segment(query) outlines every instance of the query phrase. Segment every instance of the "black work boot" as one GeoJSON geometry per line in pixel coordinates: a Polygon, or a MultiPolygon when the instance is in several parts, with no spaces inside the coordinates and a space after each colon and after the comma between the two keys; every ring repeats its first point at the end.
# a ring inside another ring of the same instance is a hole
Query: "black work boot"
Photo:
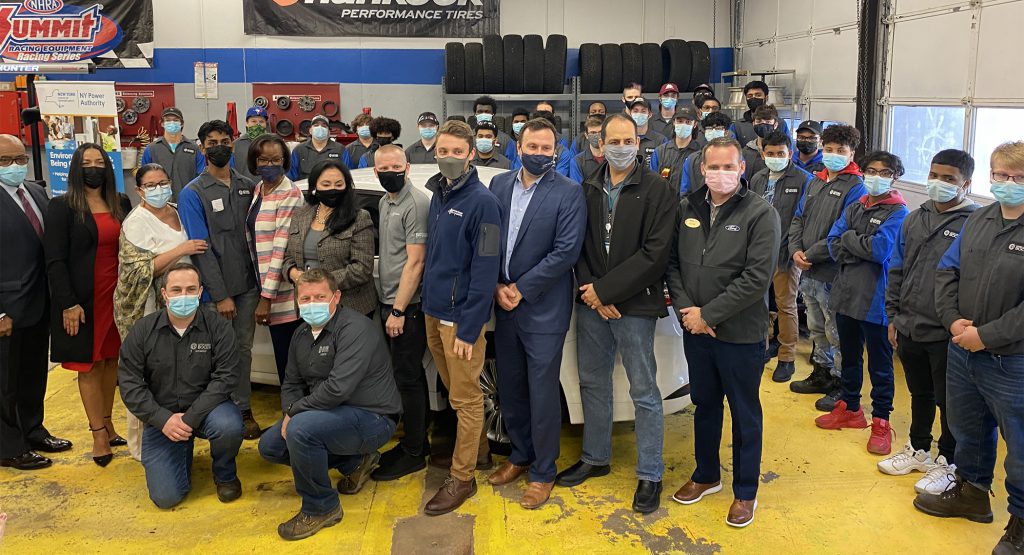
{"type": "Polygon", "coordinates": [[[1024,520],[1012,515],[1011,515],[1004,534],[999,542],[992,551],[992,555],[1017,555],[1024,554],[1024,520]]]}
{"type": "Polygon", "coordinates": [[[836,387],[828,392],[821,398],[816,401],[815,406],[816,409],[822,412],[831,412],[834,408],[836,404],[841,397],[841,387],[836,387]]]}
{"type": "Polygon", "coordinates": [[[806,379],[792,382],[790,384],[791,391],[795,393],[806,394],[822,394],[827,393],[832,386],[833,378],[829,369],[817,363],[813,363],[813,369],[810,375],[806,379]]]}
{"type": "Polygon", "coordinates": [[[980,523],[992,523],[993,517],[989,496],[990,492],[981,489],[962,479],[957,472],[955,481],[942,493],[937,495],[925,493],[918,494],[913,503],[918,510],[928,515],[945,518],[957,517],[980,523]]]}

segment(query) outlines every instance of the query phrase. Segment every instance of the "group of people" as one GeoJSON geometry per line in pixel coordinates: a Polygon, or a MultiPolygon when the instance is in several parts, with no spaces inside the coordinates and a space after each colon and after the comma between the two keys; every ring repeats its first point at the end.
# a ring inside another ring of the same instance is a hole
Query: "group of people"
{"type": "Polygon", "coordinates": [[[165,111],[165,130],[179,135],[150,145],[164,163],[146,163],[135,175],[141,203],[133,209],[115,189],[110,160],[98,145],[80,145],[71,163],[68,194],[52,199],[26,177],[25,147],[13,137],[0,137],[4,242],[24,265],[3,267],[0,322],[5,370],[1,464],[27,470],[51,463],[39,453],[72,448],[41,426],[47,340],[54,360],[81,373],[79,382],[98,465],[110,463],[112,446],[128,444],[143,463],[151,499],[161,508],[177,505],[188,494],[193,437],[209,439],[218,498],[227,503],[243,494],[234,461],[243,439],[257,439],[264,460],[291,466],[301,510],[277,529],[284,539],[303,539],[342,520],[341,495],[358,492],[368,480],[391,481],[431,465],[448,467],[449,477],[422,509],[431,516],[454,511],[477,492],[475,471],[493,466],[484,429],[480,376],[487,348],[484,329],[494,312],[493,349],[511,454],[486,480],[495,486],[527,480],[520,504],[530,510],[546,503],[554,486],[572,487],[611,472],[612,371],[621,357],[635,411],[637,456],[633,511],[646,514],[660,507],[664,474],[664,418],[653,345],[657,320],[676,317],[682,327],[693,401],[695,470],[671,498],[687,506],[722,490],[720,448],[726,398],[732,418],[733,499],[724,519],[733,527],[749,526],[756,514],[763,428],[759,391],[765,361],[777,356],[772,380],[791,381],[798,335],[797,297],[802,296],[813,346],[812,373],[789,386],[794,392],[819,394],[817,426],[828,430],[872,428],[866,445],[887,475],[926,471],[913,504],[927,514],[988,522],[998,428],[1005,438],[1011,520],[996,552],[1024,552],[1024,470],[1017,390],[1024,364],[1024,142],[1005,143],[991,154],[993,204],[981,208],[967,198],[975,163],[967,152],[945,149],[932,159],[925,203],[911,212],[894,184],[905,171],[897,155],[875,150],[853,161],[862,138],[852,126],[802,121],[793,137],[767,98],[767,85],[753,81],[745,90],[750,111],[731,122],[708,86],[695,92],[692,105],[680,106],[676,85],[662,86],[655,115],[637,86],[623,91],[623,113],[592,104],[584,133],[571,142],[556,130],[550,104],[514,112],[511,137],[493,126],[494,100],[477,99],[473,126],[424,113],[417,119],[421,141],[404,150],[392,143],[401,131],[395,120],[363,119],[370,141],[363,152],[338,151],[321,132],[291,152],[279,137],[262,133],[259,107],[249,110],[246,135],[237,140],[225,121],[203,123],[197,143],[180,139],[180,112],[165,111]],[[560,418],[559,377],[564,341],[575,313],[578,373],[585,421],[579,461],[558,473],[560,418]],[[281,382],[282,418],[262,433],[249,404],[253,326],[269,325],[281,382]],[[451,457],[431,453],[423,353],[429,349],[458,419],[451,457]],[[374,226],[367,212],[356,207],[350,168],[354,153],[387,191],[379,203],[379,280],[373,280],[374,226]],[[894,348],[903,362],[912,401],[910,440],[893,455],[894,348]],[[115,384],[133,418],[126,441],[116,433],[110,416],[115,384]],[[409,164],[435,162],[440,170],[426,185],[431,198],[408,181],[409,164]],[[871,423],[861,407],[865,347],[871,386],[871,423]],[[510,169],[483,185],[475,169],[504,161],[510,169]],[[936,459],[930,453],[936,407],[943,427],[936,459]],[[390,451],[379,453],[401,422],[405,433],[390,451]],[[177,170],[197,171],[202,170],[178,187],[177,170]],[[297,177],[309,178],[306,192],[294,186],[297,177]],[[343,474],[333,488],[328,470],[343,474]]]}

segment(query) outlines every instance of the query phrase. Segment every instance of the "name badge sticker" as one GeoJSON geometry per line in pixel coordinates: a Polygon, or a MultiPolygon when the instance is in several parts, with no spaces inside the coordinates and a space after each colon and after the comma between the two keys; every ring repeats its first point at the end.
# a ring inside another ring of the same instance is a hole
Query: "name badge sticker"
{"type": "Polygon", "coordinates": [[[224,206],[223,199],[213,199],[211,203],[214,212],[219,212],[224,210],[224,206]]]}

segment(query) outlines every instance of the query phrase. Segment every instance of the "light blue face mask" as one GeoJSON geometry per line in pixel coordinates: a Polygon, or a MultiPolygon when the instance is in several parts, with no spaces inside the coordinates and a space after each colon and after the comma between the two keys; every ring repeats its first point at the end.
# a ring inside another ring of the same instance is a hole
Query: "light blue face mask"
{"type": "Polygon", "coordinates": [[[6,185],[13,187],[21,185],[24,181],[27,175],[27,164],[23,165],[13,163],[9,166],[5,167],[0,167],[0,182],[6,185]]]}
{"type": "Polygon", "coordinates": [[[172,134],[179,134],[182,130],[182,123],[178,121],[170,120],[172,121],[165,121],[163,125],[166,132],[172,134]]]}
{"type": "Polygon", "coordinates": [[[669,97],[664,97],[660,99],[661,106],[669,110],[673,109],[677,105],[678,101],[677,99],[669,97]]]}
{"type": "Polygon", "coordinates": [[[356,130],[359,137],[364,138],[368,138],[372,135],[368,126],[358,126],[356,130]]]}
{"type": "Polygon", "coordinates": [[[317,125],[311,128],[311,135],[314,139],[319,141],[323,141],[329,138],[330,133],[329,128],[317,125]]]}
{"type": "Polygon", "coordinates": [[[430,126],[426,127],[419,127],[419,134],[422,139],[427,140],[433,139],[437,133],[437,126],[430,126]]]}
{"type": "Polygon", "coordinates": [[[480,114],[476,114],[476,120],[478,123],[483,122],[492,122],[493,114],[482,113],[480,114]]]}
{"type": "Polygon", "coordinates": [[[647,124],[649,119],[649,115],[645,113],[632,113],[631,116],[634,121],[638,127],[642,127],[647,124]]]}
{"type": "Polygon", "coordinates": [[[935,179],[930,179],[927,184],[927,192],[930,199],[934,201],[944,203],[953,200],[957,195],[960,186],[935,179]]]}
{"type": "Polygon", "coordinates": [[[487,138],[477,138],[475,142],[476,147],[477,151],[481,152],[485,154],[491,152],[494,147],[494,140],[487,138]]]}
{"type": "Polygon", "coordinates": [[[512,129],[514,134],[518,136],[521,132],[526,122],[516,122],[512,124],[512,129]]]}
{"type": "Polygon", "coordinates": [[[1010,207],[1016,207],[1024,204],[1024,185],[1018,185],[1012,181],[1002,182],[991,181],[991,192],[996,200],[1001,204],[1010,207]]]}
{"type": "Polygon", "coordinates": [[[299,309],[300,317],[308,324],[314,328],[319,328],[324,326],[331,318],[330,309],[330,303],[308,303],[299,305],[299,309]]]}
{"type": "Polygon", "coordinates": [[[879,196],[888,193],[892,188],[893,178],[888,178],[877,175],[866,175],[864,178],[864,184],[870,196],[879,196]]]}
{"type": "Polygon", "coordinates": [[[705,139],[709,141],[719,138],[725,137],[725,130],[721,129],[709,129],[705,130],[705,139]]]}
{"type": "Polygon", "coordinates": [[[822,154],[822,164],[829,170],[836,172],[843,170],[849,163],[849,157],[840,154],[826,152],[822,154]]]}
{"type": "Polygon", "coordinates": [[[158,209],[164,207],[172,196],[172,191],[170,186],[160,187],[144,189],[144,198],[147,204],[158,209]]]}
{"type": "Polygon", "coordinates": [[[781,171],[787,167],[789,163],[789,158],[764,157],[765,164],[771,171],[776,172],[781,171]]]}
{"type": "Polygon", "coordinates": [[[199,308],[199,295],[181,295],[174,297],[168,297],[167,305],[170,312],[175,316],[181,318],[185,318],[191,316],[199,308]]]}
{"type": "Polygon", "coordinates": [[[691,124],[674,124],[674,131],[677,137],[682,138],[686,138],[691,136],[694,126],[691,124]]]}

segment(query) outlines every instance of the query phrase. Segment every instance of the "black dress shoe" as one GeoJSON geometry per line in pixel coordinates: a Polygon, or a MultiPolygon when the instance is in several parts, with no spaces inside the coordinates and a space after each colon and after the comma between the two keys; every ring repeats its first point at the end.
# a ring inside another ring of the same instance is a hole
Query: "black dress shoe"
{"type": "Polygon", "coordinates": [[[579,461],[567,469],[557,474],[555,481],[556,484],[563,487],[573,487],[581,484],[589,478],[604,476],[610,473],[610,465],[592,465],[581,461],[579,461]]]}
{"type": "Polygon", "coordinates": [[[48,458],[44,457],[33,451],[28,451],[17,457],[0,459],[0,467],[11,467],[20,470],[36,470],[46,468],[52,466],[52,461],[48,458]]]}
{"type": "Polygon", "coordinates": [[[56,453],[70,450],[74,445],[68,440],[55,437],[51,435],[49,435],[40,441],[30,441],[29,444],[32,450],[40,452],[52,453],[56,453]]]}
{"type": "Polygon", "coordinates": [[[657,482],[645,480],[639,480],[635,494],[632,507],[634,511],[643,514],[648,514],[657,510],[660,505],[660,496],[662,492],[662,481],[657,482]]]}

